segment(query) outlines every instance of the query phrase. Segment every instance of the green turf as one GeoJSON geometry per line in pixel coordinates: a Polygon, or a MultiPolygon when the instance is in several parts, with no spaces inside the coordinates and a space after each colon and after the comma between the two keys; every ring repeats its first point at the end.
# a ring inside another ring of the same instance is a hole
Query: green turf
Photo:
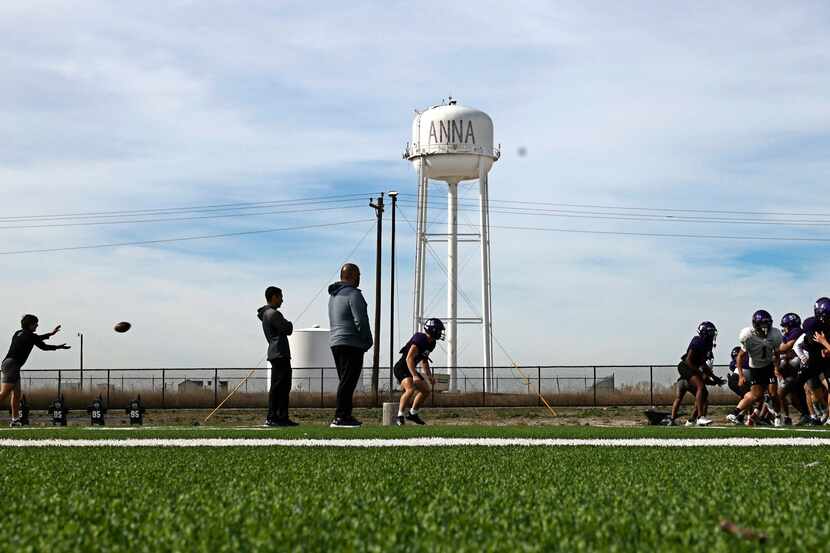
{"type": "Polygon", "coordinates": [[[91,448],[0,449],[4,549],[11,551],[276,551],[756,551],[758,546],[725,534],[716,528],[722,517],[769,533],[766,551],[823,551],[830,534],[824,511],[830,454],[825,448],[698,449],[550,448],[459,448],[311,449],[235,447],[231,448],[139,449],[91,448]]]}
{"type": "Polygon", "coordinates": [[[822,427],[804,428],[781,428],[711,427],[706,428],[664,427],[602,427],[580,426],[429,426],[419,427],[412,424],[402,428],[392,427],[368,426],[357,429],[333,429],[321,424],[287,428],[170,427],[114,428],[53,427],[0,429],[0,438],[26,439],[59,438],[111,438],[116,439],[139,438],[203,438],[207,437],[264,438],[398,438],[431,436],[448,437],[585,438],[715,438],[738,437],[830,437],[830,433],[822,427]]]}

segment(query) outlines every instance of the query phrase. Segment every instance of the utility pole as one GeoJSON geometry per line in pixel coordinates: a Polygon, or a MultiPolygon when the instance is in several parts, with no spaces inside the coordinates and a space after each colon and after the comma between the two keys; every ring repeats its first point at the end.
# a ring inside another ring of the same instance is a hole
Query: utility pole
{"type": "Polygon", "coordinates": [[[390,296],[390,335],[389,366],[390,370],[389,377],[389,391],[390,401],[392,400],[393,380],[393,369],[395,361],[395,297],[396,241],[396,207],[398,191],[390,191],[389,196],[392,200],[391,231],[390,296]]]}
{"type": "Polygon", "coordinates": [[[83,391],[83,378],[84,360],[83,356],[84,352],[84,336],[82,332],[78,332],[77,334],[80,339],[80,390],[83,391]]]}
{"type": "Polygon", "coordinates": [[[380,339],[381,332],[381,285],[382,217],[384,209],[384,194],[383,191],[377,199],[377,203],[370,202],[369,206],[376,210],[377,221],[376,258],[375,311],[373,359],[371,387],[375,402],[377,405],[378,397],[379,369],[380,339]]]}

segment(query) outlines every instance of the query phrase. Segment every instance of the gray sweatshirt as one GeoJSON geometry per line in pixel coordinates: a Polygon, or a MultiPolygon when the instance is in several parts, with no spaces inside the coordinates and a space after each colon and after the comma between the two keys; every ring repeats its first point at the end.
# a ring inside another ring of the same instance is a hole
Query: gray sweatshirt
{"type": "Polygon", "coordinates": [[[262,326],[268,345],[267,356],[268,360],[277,359],[291,359],[288,337],[293,331],[293,324],[285,319],[283,315],[276,309],[272,306],[267,304],[257,310],[257,316],[262,322],[262,326]]]}
{"type": "Polygon", "coordinates": [[[365,352],[374,345],[367,312],[367,304],[360,290],[345,282],[337,282],[330,285],[328,289],[330,296],[328,305],[330,329],[330,346],[347,346],[357,348],[365,352]]]}

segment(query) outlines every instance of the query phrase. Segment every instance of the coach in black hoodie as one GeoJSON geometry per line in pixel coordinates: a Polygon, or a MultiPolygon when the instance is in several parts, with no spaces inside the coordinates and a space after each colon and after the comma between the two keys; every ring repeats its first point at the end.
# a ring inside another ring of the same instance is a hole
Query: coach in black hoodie
{"type": "Polygon", "coordinates": [[[265,296],[268,303],[257,310],[257,314],[262,323],[262,327],[268,344],[267,358],[271,365],[271,378],[268,405],[267,426],[294,426],[298,424],[288,419],[289,400],[292,376],[290,349],[287,337],[293,333],[293,324],[285,319],[278,309],[283,304],[283,295],[281,289],[271,286],[266,289],[265,296]]]}

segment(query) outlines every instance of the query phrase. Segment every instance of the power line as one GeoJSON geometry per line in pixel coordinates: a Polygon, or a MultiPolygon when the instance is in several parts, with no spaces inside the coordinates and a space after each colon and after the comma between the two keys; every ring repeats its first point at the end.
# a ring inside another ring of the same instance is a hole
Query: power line
{"type": "Polygon", "coordinates": [[[362,201],[358,204],[323,207],[305,207],[301,209],[268,211],[229,213],[183,217],[107,221],[90,221],[66,223],[56,223],[25,225],[0,225],[0,230],[40,229],[88,226],[119,225],[174,222],[226,218],[283,214],[303,213],[362,208],[366,208],[367,204],[362,201]]]}
{"type": "Polygon", "coordinates": [[[356,193],[266,201],[233,203],[195,206],[187,206],[164,208],[158,208],[134,210],[100,211],[65,213],[61,214],[9,216],[0,217],[0,222],[8,222],[32,220],[85,219],[124,216],[138,216],[161,215],[184,212],[195,212],[252,209],[259,207],[275,207],[279,205],[285,206],[295,204],[337,202],[347,198],[368,197],[375,193],[368,192],[366,193],[356,193]]]}
{"type": "Polygon", "coordinates": [[[159,244],[219,238],[242,236],[289,231],[338,226],[367,222],[367,218],[356,220],[287,227],[265,229],[206,235],[175,238],[137,241],[78,246],[6,251],[0,251],[0,255],[13,255],[35,253],[47,253],[115,247],[159,244]]]}
{"type": "MultiPolygon", "coordinates": [[[[621,231],[608,231],[573,229],[540,227],[531,227],[500,225],[490,225],[490,228],[510,230],[551,232],[584,234],[628,236],[639,237],[676,238],[709,239],[717,239],[751,241],[808,242],[830,242],[830,238],[779,237],[769,236],[747,236],[690,234],[670,233],[631,232],[621,231]]],[[[459,223],[459,226],[473,226],[477,228],[477,225],[468,225],[459,223]]]]}
{"type": "MultiPolygon", "coordinates": [[[[528,216],[540,216],[581,219],[622,221],[662,222],[679,223],[714,224],[769,225],[793,227],[825,227],[830,226],[830,219],[824,220],[808,220],[788,221],[728,218],[702,217],[651,214],[633,215],[584,211],[537,209],[533,208],[511,209],[496,208],[490,207],[490,213],[528,216]]],[[[459,206],[458,212],[478,212],[479,208],[459,206]]],[[[448,210],[448,205],[438,205],[430,203],[428,209],[448,210]]],[[[415,203],[404,200],[402,204],[409,207],[416,207],[415,203]]]]}
{"type": "MultiPolygon", "coordinates": [[[[552,202],[528,201],[492,199],[488,199],[490,204],[510,204],[543,205],[557,207],[562,207],[592,209],[609,209],[640,211],[670,212],[687,213],[708,213],[731,214],[739,213],[749,215],[768,215],[786,217],[793,217],[793,212],[757,211],[749,211],[739,208],[731,210],[695,209],[665,208],[641,207],[637,207],[614,205],[580,204],[552,202]]],[[[806,212],[808,213],[799,212],[799,216],[817,216],[822,217],[828,215],[825,213],[806,212]]],[[[415,194],[407,193],[400,193],[400,196],[417,197],[415,194]]]]}

